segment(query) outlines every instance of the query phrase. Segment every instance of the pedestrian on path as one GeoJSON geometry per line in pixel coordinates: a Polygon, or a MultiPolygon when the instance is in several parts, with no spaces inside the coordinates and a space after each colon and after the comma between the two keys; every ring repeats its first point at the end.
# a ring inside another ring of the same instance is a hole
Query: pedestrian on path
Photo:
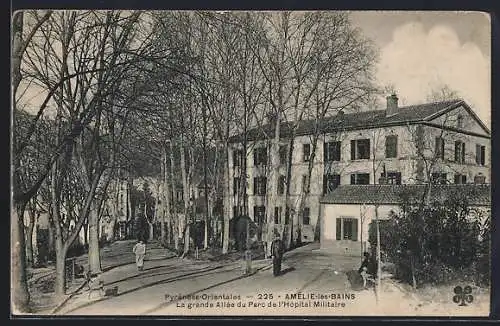
{"type": "Polygon", "coordinates": [[[133,251],[136,257],[136,264],[139,271],[142,271],[143,269],[144,259],[146,250],[146,246],[144,242],[142,240],[138,240],[140,241],[133,247],[133,251]]]}
{"type": "Polygon", "coordinates": [[[278,276],[280,274],[281,268],[282,259],[284,251],[284,247],[283,242],[280,237],[279,233],[275,230],[274,234],[275,234],[274,240],[272,242],[271,249],[271,253],[273,261],[273,274],[274,276],[278,276]]]}

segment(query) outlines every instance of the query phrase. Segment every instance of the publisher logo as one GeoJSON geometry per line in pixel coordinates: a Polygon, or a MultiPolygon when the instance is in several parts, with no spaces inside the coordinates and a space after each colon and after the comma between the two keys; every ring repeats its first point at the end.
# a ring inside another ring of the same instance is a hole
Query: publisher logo
{"type": "Polygon", "coordinates": [[[455,295],[453,297],[453,302],[457,303],[460,306],[467,306],[467,303],[472,303],[473,301],[472,289],[471,286],[466,286],[463,288],[460,286],[456,286],[453,291],[454,291],[455,295]]]}

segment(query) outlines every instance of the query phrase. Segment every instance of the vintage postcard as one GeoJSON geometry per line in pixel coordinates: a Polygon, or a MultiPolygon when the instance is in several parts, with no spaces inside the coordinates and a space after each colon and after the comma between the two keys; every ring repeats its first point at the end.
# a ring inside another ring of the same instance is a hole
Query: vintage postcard
{"type": "Polygon", "coordinates": [[[244,11],[22,10],[12,14],[12,104],[11,313],[17,315],[296,316],[489,316],[490,310],[491,149],[490,16],[482,12],[338,11],[244,11]]]}

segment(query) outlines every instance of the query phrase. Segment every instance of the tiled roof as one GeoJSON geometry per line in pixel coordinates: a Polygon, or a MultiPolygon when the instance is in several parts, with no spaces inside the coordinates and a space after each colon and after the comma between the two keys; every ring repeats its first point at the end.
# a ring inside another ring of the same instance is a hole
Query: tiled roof
{"type": "MultiPolygon", "coordinates": [[[[365,111],[353,113],[345,113],[342,115],[324,118],[320,123],[321,132],[326,133],[341,130],[345,130],[393,125],[399,125],[410,122],[420,122],[430,118],[441,112],[455,108],[464,102],[460,99],[437,102],[424,104],[399,107],[396,114],[386,116],[386,110],[379,110],[365,111]]],[[[274,124],[266,124],[258,128],[250,129],[247,133],[247,140],[251,141],[260,139],[273,138],[274,128],[274,124]]],[[[303,120],[299,124],[295,135],[304,135],[311,134],[315,126],[315,120],[303,120]]],[[[289,121],[281,124],[280,129],[281,138],[285,138],[291,134],[291,129],[292,125],[289,121]]],[[[230,142],[237,142],[243,138],[241,134],[230,138],[230,142]]]]}
{"type": "MultiPolygon", "coordinates": [[[[424,184],[416,184],[412,185],[341,185],[331,193],[323,197],[320,201],[321,203],[332,204],[400,204],[405,197],[414,203],[420,201],[423,197],[425,186],[424,184]]],[[[448,185],[432,185],[431,190],[431,197],[433,201],[441,202],[453,195],[458,195],[465,196],[471,205],[478,206],[491,206],[491,188],[489,184],[450,184],[448,185]]]]}

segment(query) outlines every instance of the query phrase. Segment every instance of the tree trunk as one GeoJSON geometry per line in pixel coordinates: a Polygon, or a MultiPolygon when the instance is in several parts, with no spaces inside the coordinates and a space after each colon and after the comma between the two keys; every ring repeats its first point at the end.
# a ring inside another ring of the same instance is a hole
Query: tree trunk
{"type": "MultiPolygon", "coordinates": [[[[268,184],[269,186],[267,190],[268,195],[266,196],[267,200],[266,204],[267,208],[266,216],[267,215],[267,247],[266,257],[271,256],[271,246],[274,239],[274,217],[273,219],[274,210],[271,205],[277,203],[277,186],[279,178],[279,167],[280,163],[279,158],[280,131],[281,123],[281,105],[282,103],[280,95],[279,107],[275,113],[274,122],[275,124],[274,137],[271,144],[270,153],[270,176],[268,184]]],[[[281,239],[284,239],[284,234],[280,234],[281,239]]],[[[286,228],[284,228],[282,233],[285,233],[286,228]]],[[[289,242],[286,248],[289,249],[289,242]]],[[[286,213],[286,207],[285,209],[285,215],[286,213]]]]}
{"type": "MultiPolygon", "coordinates": [[[[377,293],[380,293],[381,279],[381,259],[380,238],[380,229],[379,222],[378,205],[375,205],[375,209],[376,227],[376,232],[377,244],[376,248],[377,270],[377,293]]],[[[377,299],[378,301],[378,297],[377,295],[377,299]]]]}
{"type": "Polygon", "coordinates": [[[189,225],[190,221],[190,197],[189,190],[188,177],[185,154],[184,141],[185,140],[181,140],[180,152],[181,158],[181,170],[183,186],[184,208],[184,247],[183,256],[187,255],[189,251],[190,238],[190,229],[189,225]]]}
{"type": "Polygon", "coordinates": [[[22,218],[23,217],[26,204],[25,202],[18,202],[13,205],[11,211],[11,285],[12,311],[15,313],[24,313],[29,312],[29,304],[30,296],[28,290],[26,271],[25,250],[24,222],[22,218]]]}
{"type": "Polygon", "coordinates": [[[88,244],[89,245],[88,252],[89,267],[91,272],[97,274],[101,273],[100,249],[99,248],[99,218],[98,214],[97,209],[93,203],[88,218],[89,239],[88,244]]]}
{"type": "Polygon", "coordinates": [[[222,236],[223,236],[222,245],[222,253],[224,254],[228,253],[229,249],[229,232],[230,234],[229,226],[231,207],[230,199],[231,197],[230,193],[229,161],[229,153],[227,143],[224,143],[224,158],[223,162],[224,166],[224,180],[223,193],[224,203],[223,208],[224,214],[223,218],[224,220],[222,236]]]}
{"type": "MultiPolygon", "coordinates": [[[[163,244],[167,243],[165,225],[166,214],[168,213],[167,204],[168,198],[167,200],[168,195],[167,176],[167,159],[166,148],[162,146],[162,158],[160,166],[161,168],[161,177],[163,178],[163,182],[159,185],[158,190],[157,198],[160,198],[161,193],[161,207],[159,210],[161,215],[160,220],[160,228],[161,226],[160,235],[160,242],[163,244]]],[[[157,202],[158,204],[158,199],[157,202]]]]}
{"type": "Polygon", "coordinates": [[[56,275],[55,288],[55,292],[57,296],[61,296],[65,294],[66,288],[65,262],[67,249],[63,245],[62,239],[56,236],[56,275]]]}
{"type": "Polygon", "coordinates": [[[173,230],[174,246],[175,250],[179,250],[179,218],[177,210],[176,195],[177,193],[174,175],[175,166],[174,151],[172,141],[169,142],[170,148],[169,147],[170,165],[170,177],[172,188],[172,210],[173,230]]]}
{"type": "Polygon", "coordinates": [[[34,228],[36,221],[36,213],[35,208],[31,207],[30,206],[29,213],[29,223],[26,229],[26,259],[27,267],[33,268],[34,263],[33,239],[33,237],[34,228]]]}
{"type": "Polygon", "coordinates": [[[89,230],[88,231],[89,227],[88,222],[83,224],[84,234],[84,245],[87,246],[88,246],[89,242],[88,240],[89,230]]]}

